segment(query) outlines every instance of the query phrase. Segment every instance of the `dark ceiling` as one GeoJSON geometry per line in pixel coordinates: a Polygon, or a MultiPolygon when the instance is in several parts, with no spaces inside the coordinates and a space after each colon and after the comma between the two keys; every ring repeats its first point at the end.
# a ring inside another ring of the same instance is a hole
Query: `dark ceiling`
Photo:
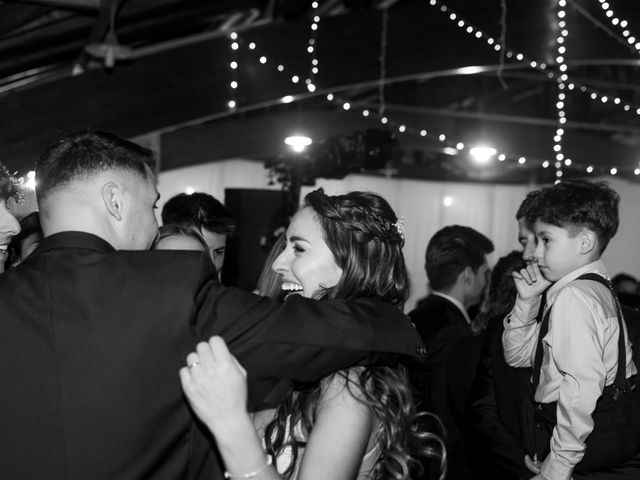
{"type": "MultiPolygon", "coordinates": [[[[329,148],[352,156],[373,146],[356,142],[358,132],[375,129],[392,133],[395,141],[382,169],[377,165],[374,174],[415,178],[507,182],[548,182],[555,178],[554,136],[558,125],[558,79],[560,74],[556,51],[558,1],[550,0],[360,0],[319,0],[318,5],[302,0],[49,0],[13,1],[0,1],[0,161],[19,173],[31,168],[38,154],[62,131],[91,128],[109,130],[129,138],[149,134],[157,136],[162,169],[233,157],[269,160],[283,154],[282,139],[294,130],[307,132],[317,144],[314,156],[329,148]],[[507,158],[479,168],[470,161],[467,148],[480,143],[491,144],[507,158]],[[319,73],[312,75],[308,39],[313,38],[319,73]],[[230,33],[237,32],[238,51],[231,50],[230,33]],[[108,33],[112,13],[118,44],[108,33]],[[114,54],[113,67],[106,68],[108,51],[114,54]],[[306,88],[305,78],[311,78],[316,90],[306,88]],[[316,31],[311,28],[316,15],[320,17],[316,31]],[[228,67],[232,60],[239,62],[236,71],[228,67]],[[232,98],[237,104],[233,110],[226,105],[232,98]],[[281,102],[286,95],[294,97],[291,103],[281,102]],[[295,73],[301,80],[295,84],[290,80],[295,73]],[[239,86],[234,90],[228,85],[235,80],[239,86]],[[496,51],[497,42],[507,47],[496,51]]],[[[640,139],[640,55],[628,38],[640,34],[640,5],[633,1],[566,0],[566,66],[572,90],[566,90],[562,153],[573,162],[562,166],[565,178],[585,175],[587,166],[593,166],[593,174],[607,174],[614,166],[624,178],[637,179],[640,139]],[[628,21],[625,28],[612,24],[601,3],[615,12],[612,17],[628,21]]]]}

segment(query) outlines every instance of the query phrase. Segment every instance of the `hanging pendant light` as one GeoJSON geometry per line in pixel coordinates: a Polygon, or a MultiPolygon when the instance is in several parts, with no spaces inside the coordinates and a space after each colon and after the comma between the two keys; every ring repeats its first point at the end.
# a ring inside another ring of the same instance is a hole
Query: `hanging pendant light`
{"type": "Polygon", "coordinates": [[[117,61],[128,60],[134,57],[132,49],[119,43],[115,33],[115,13],[117,0],[112,0],[110,6],[110,13],[109,30],[102,42],[98,43],[91,43],[85,46],[84,50],[92,57],[103,60],[106,69],[112,69],[117,61]]]}

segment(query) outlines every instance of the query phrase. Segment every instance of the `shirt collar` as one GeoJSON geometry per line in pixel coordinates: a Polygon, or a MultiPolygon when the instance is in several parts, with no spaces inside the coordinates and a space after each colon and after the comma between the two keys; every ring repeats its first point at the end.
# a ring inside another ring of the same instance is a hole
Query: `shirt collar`
{"type": "Polygon", "coordinates": [[[460,311],[463,315],[464,318],[467,324],[471,324],[471,320],[463,304],[457,299],[451,296],[441,292],[437,291],[433,291],[432,294],[433,295],[439,296],[446,299],[456,306],[460,311]]]}
{"type": "Polygon", "coordinates": [[[103,252],[114,252],[115,250],[107,241],[95,235],[86,232],[72,231],[67,231],[50,235],[44,238],[30,257],[34,257],[50,250],[69,248],[85,249],[103,252]]]}
{"type": "Polygon", "coordinates": [[[603,263],[600,259],[581,267],[567,274],[552,285],[547,292],[547,304],[550,305],[554,302],[555,298],[560,290],[569,283],[575,280],[582,275],[586,273],[595,273],[600,275],[609,280],[609,276],[603,263]]]}

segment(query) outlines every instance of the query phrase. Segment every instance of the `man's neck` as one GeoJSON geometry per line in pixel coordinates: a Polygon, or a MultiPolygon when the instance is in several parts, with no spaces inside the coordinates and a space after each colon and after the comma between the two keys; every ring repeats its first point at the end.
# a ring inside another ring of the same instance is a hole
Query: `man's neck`
{"type": "Polygon", "coordinates": [[[456,306],[461,313],[465,319],[467,323],[470,323],[470,318],[466,309],[465,305],[457,298],[449,294],[442,291],[432,291],[434,295],[442,297],[446,299],[456,306]]]}

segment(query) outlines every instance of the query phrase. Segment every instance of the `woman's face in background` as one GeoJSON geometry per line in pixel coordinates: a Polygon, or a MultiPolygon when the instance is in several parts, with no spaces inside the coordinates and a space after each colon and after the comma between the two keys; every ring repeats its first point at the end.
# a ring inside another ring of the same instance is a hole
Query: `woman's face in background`
{"type": "Polygon", "coordinates": [[[322,229],[313,211],[309,206],[299,210],[294,216],[287,230],[286,241],[283,251],[275,260],[272,267],[274,271],[282,276],[282,289],[298,293],[309,298],[315,297],[324,289],[335,286],[341,278],[343,271],[336,263],[333,255],[323,237],[322,229]]]}

